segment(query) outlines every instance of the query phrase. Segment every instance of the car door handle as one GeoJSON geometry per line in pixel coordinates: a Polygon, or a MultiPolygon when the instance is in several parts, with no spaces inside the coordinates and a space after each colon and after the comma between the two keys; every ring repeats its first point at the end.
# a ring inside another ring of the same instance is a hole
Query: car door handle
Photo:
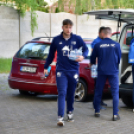
{"type": "Polygon", "coordinates": [[[89,67],[85,67],[86,70],[91,70],[91,68],[89,67]]]}

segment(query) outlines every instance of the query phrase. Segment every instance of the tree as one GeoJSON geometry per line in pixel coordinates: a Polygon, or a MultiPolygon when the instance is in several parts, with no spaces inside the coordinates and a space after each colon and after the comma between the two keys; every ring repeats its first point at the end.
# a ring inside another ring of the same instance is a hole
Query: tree
{"type": "Polygon", "coordinates": [[[55,12],[55,13],[59,13],[60,11],[58,7],[56,7],[55,12]]]}
{"type": "Polygon", "coordinates": [[[39,11],[46,12],[48,13],[49,11],[49,7],[45,7],[49,4],[43,0],[36,0],[38,4],[37,10],[39,11]]]}
{"type": "Polygon", "coordinates": [[[68,1],[69,3],[69,8],[71,5],[75,5],[75,14],[83,14],[81,13],[93,10],[104,9],[113,9],[128,8],[134,8],[134,0],[129,0],[129,3],[127,0],[58,0],[58,8],[61,9],[59,10],[63,12],[64,10],[64,3],[66,3],[68,1]]]}

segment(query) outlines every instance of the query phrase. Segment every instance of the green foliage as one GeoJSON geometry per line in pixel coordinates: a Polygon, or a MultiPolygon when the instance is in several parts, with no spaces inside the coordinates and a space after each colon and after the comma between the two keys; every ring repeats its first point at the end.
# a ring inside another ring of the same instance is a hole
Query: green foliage
{"type": "Polygon", "coordinates": [[[92,10],[105,9],[117,9],[124,8],[122,9],[131,8],[133,9],[134,7],[134,0],[128,0],[130,1],[126,0],[69,0],[71,1],[67,0],[59,0],[58,3],[58,9],[59,7],[60,11],[64,11],[64,8],[66,1],[69,1],[69,5],[67,6],[71,7],[71,5],[74,5],[75,7],[75,14],[83,14],[81,13],[85,12],[92,10]]]}
{"type": "Polygon", "coordinates": [[[12,58],[0,58],[0,73],[9,73],[11,69],[12,62],[12,58]]]}
{"type": "Polygon", "coordinates": [[[42,11],[48,12],[48,8],[46,8],[44,7],[48,4],[45,2],[43,1],[45,0],[0,0],[0,5],[2,5],[12,7],[17,9],[21,17],[24,17],[26,12],[26,11],[30,11],[31,13],[31,30],[32,36],[35,30],[35,28],[38,28],[37,19],[37,15],[35,11],[37,10],[42,11]]]}
{"type": "Polygon", "coordinates": [[[64,12],[64,2],[66,2],[66,0],[58,0],[58,5],[59,11],[64,12]]]}
{"type": "Polygon", "coordinates": [[[55,12],[55,13],[59,13],[60,11],[58,7],[56,7],[55,12]]]}
{"type": "Polygon", "coordinates": [[[49,4],[43,0],[36,0],[36,1],[40,7],[43,6],[45,6],[49,4]]]}
{"type": "Polygon", "coordinates": [[[49,8],[47,7],[43,8],[45,7],[37,7],[38,12],[39,11],[48,13],[49,12],[49,8]]]}

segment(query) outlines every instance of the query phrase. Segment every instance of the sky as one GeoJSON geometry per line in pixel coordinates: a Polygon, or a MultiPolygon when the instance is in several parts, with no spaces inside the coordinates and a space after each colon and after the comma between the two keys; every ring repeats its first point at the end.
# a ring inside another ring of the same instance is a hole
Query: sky
{"type": "Polygon", "coordinates": [[[51,5],[55,2],[59,0],[43,0],[45,1],[50,5],[51,5]]]}

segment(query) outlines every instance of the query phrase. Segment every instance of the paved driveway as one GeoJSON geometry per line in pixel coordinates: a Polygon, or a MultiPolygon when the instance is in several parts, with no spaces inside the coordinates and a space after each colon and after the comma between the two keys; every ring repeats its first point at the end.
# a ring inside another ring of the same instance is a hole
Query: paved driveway
{"type": "Polygon", "coordinates": [[[57,102],[57,96],[41,96],[35,97],[21,96],[17,90],[13,90],[8,87],[7,78],[8,74],[0,74],[0,134],[133,134],[134,132],[134,114],[131,109],[127,109],[124,105],[120,99],[120,112],[121,120],[116,122],[111,121],[112,117],[112,100],[110,99],[105,100],[105,101],[108,105],[108,106],[107,110],[105,110],[101,111],[101,116],[100,118],[96,118],[93,116],[94,112],[91,101],[83,103],[81,103],[75,102],[75,110],[74,114],[75,122],[71,123],[67,122],[65,122],[65,127],[61,128],[60,128],[56,126],[57,118],[57,105],[56,100],[57,102]]]}

